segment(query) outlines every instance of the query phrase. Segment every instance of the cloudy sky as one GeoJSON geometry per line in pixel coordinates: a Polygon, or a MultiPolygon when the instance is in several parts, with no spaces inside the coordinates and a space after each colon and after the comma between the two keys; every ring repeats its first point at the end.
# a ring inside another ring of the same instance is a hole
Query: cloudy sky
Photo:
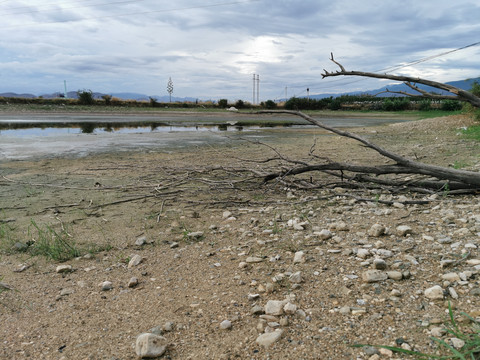
{"type": "Polygon", "coordinates": [[[308,87],[311,94],[373,89],[386,85],[374,80],[351,78],[321,78],[322,69],[335,70],[335,64],[329,61],[330,53],[349,70],[376,71],[423,77],[442,82],[471,78],[480,76],[480,44],[468,46],[480,42],[480,2],[476,0],[302,0],[261,0],[239,1],[205,0],[134,0],[0,0],[0,92],[33,93],[37,95],[62,91],[65,79],[69,91],[83,89],[107,93],[122,92],[136,92],[151,95],[167,95],[167,83],[170,76],[174,85],[173,96],[252,101],[252,73],[260,75],[260,101],[295,96],[304,96],[308,87]]]}

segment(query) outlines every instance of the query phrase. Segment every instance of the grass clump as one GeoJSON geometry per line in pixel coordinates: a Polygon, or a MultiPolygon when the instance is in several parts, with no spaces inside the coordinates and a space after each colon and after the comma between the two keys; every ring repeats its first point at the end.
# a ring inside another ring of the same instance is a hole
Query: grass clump
{"type": "Polygon", "coordinates": [[[82,252],[64,226],[58,231],[48,224],[43,227],[39,226],[32,218],[28,231],[28,235],[32,237],[32,241],[29,247],[29,252],[34,256],[39,255],[44,256],[53,260],[62,262],[82,255],[82,252]]]}
{"type": "Polygon", "coordinates": [[[468,138],[471,139],[478,141],[480,141],[480,125],[473,125],[464,130],[462,130],[463,135],[468,138]]]}
{"type": "Polygon", "coordinates": [[[16,229],[8,224],[0,224],[0,251],[5,254],[24,253],[33,256],[43,256],[55,261],[62,262],[84,255],[88,253],[93,254],[103,251],[107,251],[112,249],[111,243],[97,244],[91,243],[80,246],[76,242],[70,233],[68,227],[62,223],[59,231],[53,226],[49,224],[41,225],[37,224],[32,218],[27,233],[29,239],[26,241],[20,241],[14,230],[16,229]]]}
{"type": "Polygon", "coordinates": [[[449,318],[445,325],[446,334],[450,337],[460,339],[465,344],[460,348],[456,348],[443,339],[431,337],[432,340],[439,345],[439,351],[444,353],[444,355],[436,355],[423,353],[418,351],[408,350],[392,346],[378,345],[374,345],[356,344],[351,347],[372,347],[388,349],[396,353],[413,356],[413,358],[421,360],[428,359],[453,360],[476,360],[480,359],[480,323],[464,312],[459,313],[471,321],[472,325],[466,331],[460,328],[455,320],[450,302],[448,306],[449,314],[449,318]]]}

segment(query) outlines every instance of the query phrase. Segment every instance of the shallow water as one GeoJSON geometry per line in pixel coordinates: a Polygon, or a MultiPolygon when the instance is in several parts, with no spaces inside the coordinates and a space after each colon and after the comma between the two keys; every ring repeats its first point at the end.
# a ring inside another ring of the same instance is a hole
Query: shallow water
{"type": "MultiPolygon", "coordinates": [[[[323,133],[321,129],[308,125],[302,120],[304,125],[295,125],[285,128],[283,124],[299,124],[298,117],[288,116],[262,117],[262,121],[266,119],[271,127],[234,125],[239,121],[258,120],[258,117],[213,116],[192,114],[170,116],[94,115],[41,115],[29,115],[0,116],[0,148],[0,160],[26,159],[61,156],[82,156],[93,153],[114,151],[116,152],[133,150],[152,151],[173,151],[187,147],[230,143],[240,139],[248,139],[255,140],[286,136],[304,136],[299,133],[298,129],[318,129],[318,134],[323,133]]],[[[335,118],[329,119],[321,118],[324,124],[334,127],[365,127],[400,121],[384,118],[335,118]]]]}

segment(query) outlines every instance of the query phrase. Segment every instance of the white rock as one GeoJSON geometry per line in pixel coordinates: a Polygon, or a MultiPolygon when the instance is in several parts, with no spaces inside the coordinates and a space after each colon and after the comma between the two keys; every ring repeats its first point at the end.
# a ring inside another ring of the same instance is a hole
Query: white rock
{"type": "Polygon", "coordinates": [[[264,310],[266,315],[273,315],[275,316],[282,315],[284,311],[283,308],[287,301],[269,300],[265,306],[264,310]]]}
{"type": "Polygon", "coordinates": [[[260,346],[269,347],[270,346],[281,338],[283,334],[283,330],[279,329],[276,329],[275,331],[267,333],[262,334],[258,336],[256,340],[257,344],[262,345],[260,346]]]}
{"type": "Polygon", "coordinates": [[[364,259],[370,255],[370,253],[368,249],[360,248],[357,252],[357,256],[362,259],[364,259]]]}
{"type": "Polygon", "coordinates": [[[138,285],[139,281],[137,277],[132,277],[129,281],[127,285],[130,288],[132,288],[138,285]]]}
{"type": "Polygon", "coordinates": [[[367,270],[362,276],[363,281],[369,283],[383,281],[387,279],[388,277],[387,273],[383,272],[379,270],[367,270]]]}
{"type": "Polygon", "coordinates": [[[108,281],[105,281],[99,284],[99,287],[100,285],[102,291],[108,291],[112,289],[113,289],[113,285],[112,282],[108,281]]]}
{"type": "Polygon", "coordinates": [[[73,269],[71,265],[60,265],[56,267],[56,272],[59,273],[64,273],[71,272],[73,269]]]}
{"type": "Polygon", "coordinates": [[[368,234],[371,236],[375,237],[379,237],[385,234],[386,228],[382,225],[377,223],[373,225],[372,226],[368,231],[368,234]]]}
{"type": "Polygon", "coordinates": [[[298,284],[302,282],[303,281],[302,276],[302,272],[300,271],[298,271],[289,276],[289,280],[291,283],[298,284]]]}
{"type": "Polygon", "coordinates": [[[263,261],[263,258],[255,257],[251,256],[253,257],[247,257],[246,262],[247,263],[258,263],[263,261]]]}
{"type": "Polygon", "coordinates": [[[295,314],[297,310],[297,306],[296,305],[289,302],[284,305],[283,309],[286,314],[295,314]]]}
{"type": "Polygon", "coordinates": [[[387,266],[386,262],[382,259],[375,259],[373,262],[375,269],[380,270],[385,270],[387,266]]]}
{"type": "Polygon", "coordinates": [[[398,235],[402,236],[406,236],[407,234],[411,234],[412,232],[412,228],[409,226],[405,225],[401,225],[396,228],[398,235]]]}
{"type": "Polygon", "coordinates": [[[431,335],[437,338],[439,338],[446,334],[446,330],[444,328],[438,327],[433,327],[430,331],[431,335]]]}
{"type": "Polygon", "coordinates": [[[143,257],[137,254],[132,256],[128,264],[128,268],[131,268],[137,266],[143,261],[143,257]]]}
{"type": "Polygon", "coordinates": [[[293,264],[304,263],[305,261],[305,253],[302,251],[297,251],[294,256],[293,264]]]}
{"type": "Polygon", "coordinates": [[[143,333],[138,336],[136,340],[136,344],[135,349],[137,355],[141,358],[155,358],[161,356],[165,353],[167,346],[167,341],[164,337],[150,333],[143,333]]]}
{"type": "Polygon", "coordinates": [[[457,349],[460,349],[464,347],[466,342],[458,338],[455,337],[450,339],[451,342],[453,347],[457,349]]]}
{"type": "Polygon", "coordinates": [[[453,299],[458,299],[458,294],[454,288],[450,287],[449,286],[448,291],[450,295],[453,299]]]}
{"type": "Polygon", "coordinates": [[[403,276],[401,272],[397,271],[387,271],[387,274],[388,278],[393,280],[398,281],[402,280],[403,276]]]}
{"type": "Polygon", "coordinates": [[[332,233],[328,230],[327,229],[323,229],[319,232],[315,232],[314,234],[319,237],[319,238],[323,240],[327,240],[331,238],[332,237],[332,233]]]}
{"type": "Polygon", "coordinates": [[[141,246],[145,245],[147,241],[146,236],[141,236],[136,239],[135,244],[137,246],[141,246]]]}
{"type": "Polygon", "coordinates": [[[232,328],[232,324],[231,321],[227,320],[223,320],[220,324],[220,328],[224,330],[227,330],[232,328]]]}
{"type": "Polygon", "coordinates": [[[444,293],[442,287],[438,285],[433,286],[425,290],[424,295],[428,298],[433,300],[438,299],[443,299],[444,295],[444,293]]]}
{"type": "Polygon", "coordinates": [[[444,281],[445,280],[452,282],[456,282],[460,281],[460,277],[457,273],[453,272],[449,273],[447,273],[442,275],[441,277],[444,281]]]}

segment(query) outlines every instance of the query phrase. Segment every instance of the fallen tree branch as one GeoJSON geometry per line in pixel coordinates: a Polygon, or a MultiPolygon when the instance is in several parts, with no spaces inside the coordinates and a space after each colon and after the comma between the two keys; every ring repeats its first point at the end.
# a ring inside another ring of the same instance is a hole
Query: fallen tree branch
{"type": "MultiPolygon", "coordinates": [[[[362,178],[361,175],[368,175],[415,174],[427,177],[421,186],[438,191],[443,188],[448,188],[448,190],[467,190],[480,191],[480,174],[475,172],[438,166],[411,160],[381,147],[358,135],[347,131],[331,127],[308,115],[299,111],[283,110],[262,110],[257,113],[285,113],[301,117],[314,125],[338,135],[356,140],[366,147],[375,151],[385,157],[395,162],[395,164],[387,165],[359,165],[336,162],[329,162],[321,164],[308,164],[298,161],[291,161],[295,166],[285,170],[270,173],[264,177],[264,183],[274,179],[292,175],[296,175],[312,171],[341,171],[343,176],[343,172],[345,171],[360,175],[350,177],[350,180],[364,181],[368,178],[362,178]],[[438,180],[434,181],[427,178],[435,178],[438,180]]],[[[369,176],[368,181],[373,183],[377,182],[376,178],[369,176]]],[[[288,160],[284,156],[280,160],[288,160]]],[[[420,182],[416,182],[414,186],[418,186],[420,182]]]]}

